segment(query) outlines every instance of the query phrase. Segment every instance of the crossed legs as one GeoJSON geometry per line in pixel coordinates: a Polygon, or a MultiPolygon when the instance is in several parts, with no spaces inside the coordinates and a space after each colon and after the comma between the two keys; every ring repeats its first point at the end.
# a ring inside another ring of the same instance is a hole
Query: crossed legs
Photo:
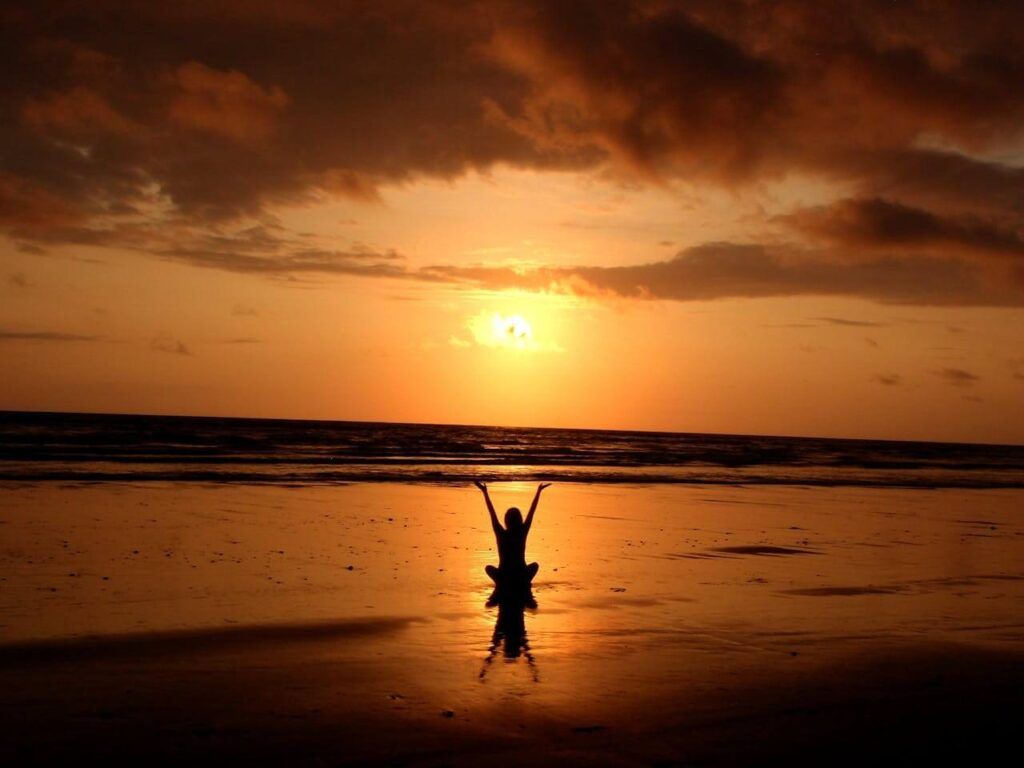
{"type": "MultiPolygon", "coordinates": [[[[497,585],[502,577],[502,571],[497,567],[492,565],[488,565],[484,568],[487,574],[497,585]]],[[[527,565],[524,574],[526,582],[529,583],[535,576],[539,569],[539,564],[535,562],[527,565]]]]}

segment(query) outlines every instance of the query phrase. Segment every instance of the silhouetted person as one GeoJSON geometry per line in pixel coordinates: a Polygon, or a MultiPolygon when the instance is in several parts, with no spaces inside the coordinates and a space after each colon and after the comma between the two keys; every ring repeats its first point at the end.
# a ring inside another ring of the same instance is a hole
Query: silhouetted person
{"type": "Polygon", "coordinates": [[[542,483],[538,487],[525,522],[518,508],[509,508],[505,515],[505,528],[500,525],[488,492],[487,486],[479,480],[474,483],[483,493],[496,539],[499,556],[499,565],[495,567],[491,565],[486,566],[486,572],[499,588],[527,590],[539,567],[536,562],[527,565],[525,559],[526,542],[541,493],[551,483],[542,483]]]}

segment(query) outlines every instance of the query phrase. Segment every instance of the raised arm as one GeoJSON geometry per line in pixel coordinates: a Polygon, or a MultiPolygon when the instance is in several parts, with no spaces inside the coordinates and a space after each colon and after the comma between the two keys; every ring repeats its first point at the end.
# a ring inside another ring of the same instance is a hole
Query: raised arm
{"type": "Polygon", "coordinates": [[[474,481],[474,483],[483,493],[493,530],[497,534],[502,530],[495,512],[493,504],[489,496],[489,493],[486,484],[480,481],[474,481]]]}
{"type": "Polygon", "coordinates": [[[532,502],[524,524],[525,531],[528,533],[533,521],[534,515],[537,508],[542,491],[551,485],[551,483],[541,483],[538,487],[532,502]]]}

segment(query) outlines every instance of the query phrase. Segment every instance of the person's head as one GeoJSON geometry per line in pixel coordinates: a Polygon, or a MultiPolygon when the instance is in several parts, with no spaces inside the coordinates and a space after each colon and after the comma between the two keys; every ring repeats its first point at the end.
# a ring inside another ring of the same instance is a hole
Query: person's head
{"type": "Polygon", "coordinates": [[[520,530],[523,526],[523,520],[522,515],[519,509],[515,507],[511,507],[507,511],[504,518],[506,530],[520,530]]]}

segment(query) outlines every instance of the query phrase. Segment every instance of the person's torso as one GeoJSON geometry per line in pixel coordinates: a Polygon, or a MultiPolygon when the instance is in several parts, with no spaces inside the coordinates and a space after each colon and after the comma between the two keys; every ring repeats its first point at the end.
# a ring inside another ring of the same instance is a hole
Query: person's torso
{"type": "Polygon", "coordinates": [[[521,567],[525,565],[525,557],[526,535],[504,530],[498,534],[499,566],[521,567]]]}

